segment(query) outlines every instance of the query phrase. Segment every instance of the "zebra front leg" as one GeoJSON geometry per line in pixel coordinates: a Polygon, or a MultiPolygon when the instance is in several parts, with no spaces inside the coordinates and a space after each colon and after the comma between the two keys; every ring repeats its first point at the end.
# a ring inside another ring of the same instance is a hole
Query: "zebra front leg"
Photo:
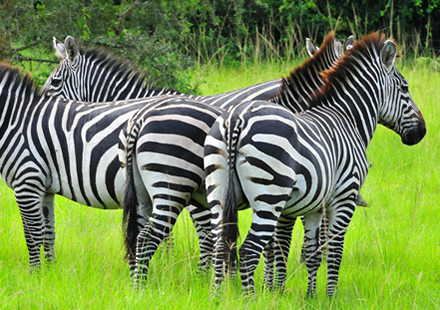
{"type": "Polygon", "coordinates": [[[144,227],[137,237],[136,256],[136,260],[135,281],[137,285],[142,285],[146,281],[148,273],[149,263],[161,242],[169,235],[178,217],[183,208],[182,206],[158,205],[153,208],[153,213],[148,224],[144,227]]]}
{"type": "Polygon", "coordinates": [[[332,298],[336,292],[338,281],[339,268],[342,260],[344,240],[345,234],[355,209],[355,202],[350,204],[341,205],[330,209],[328,212],[329,223],[327,247],[328,251],[327,252],[327,295],[332,298]]]}
{"type": "Polygon", "coordinates": [[[29,254],[29,267],[31,271],[37,269],[41,266],[40,249],[43,242],[44,218],[42,204],[44,193],[36,193],[33,191],[27,190],[24,185],[19,191],[15,189],[15,195],[17,203],[19,207],[23,225],[25,238],[29,254]]]}
{"type": "Polygon", "coordinates": [[[317,272],[321,263],[322,248],[319,243],[319,235],[322,213],[313,213],[303,217],[305,234],[304,239],[303,250],[305,258],[305,262],[308,272],[308,283],[306,296],[310,297],[316,297],[316,280],[317,272]]]}
{"type": "Polygon", "coordinates": [[[54,205],[54,194],[46,194],[43,199],[43,213],[44,219],[43,242],[43,246],[45,258],[46,262],[51,263],[55,263],[55,252],[54,248],[55,242],[55,228],[54,205]]]}

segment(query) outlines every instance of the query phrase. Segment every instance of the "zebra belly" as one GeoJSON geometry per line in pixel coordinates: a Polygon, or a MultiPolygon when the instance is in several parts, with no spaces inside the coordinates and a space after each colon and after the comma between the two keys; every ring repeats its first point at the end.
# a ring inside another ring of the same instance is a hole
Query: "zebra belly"
{"type": "Polygon", "coordinates": [[[105,176],[99,177],[94,181],[96,186],[97,191],[92,190],[89,186],[87,189],[80,189],[84,186],[80,186],[79,183],[73,184],[68,184],[67,182],[63,182],[65,188],[72,186],[72,191],[63,192],[59,191],[56,193],[62,196],[78,203],[95,208],[104,209],[119,209],[122,195],[123,186],[125,181],[123,176],[122,169],[119,169],[114,177],[114,188],[109,189],[105,181],[106,180],[105,176]],[[116,197],[109,193],[112,191],[115,193],[116,197]]]}
{"type": "Polygon", "coordinates": [[[116,144],[106,150],[101,154],[95,154],[89,150],[94,147],[85,148],[86,150],[83,154],[82,168],[80,170],[76,165],[76,161],[72,159],[65,165],[61,165],[62,161],[60,159],[59,174],[52,173],[53,182],[52,187],[54,192],[67,198],[84,205],[96,208],[109,209],[119,209],[123,188],[125,181],[117,156],[117,146],[116,144]]]}

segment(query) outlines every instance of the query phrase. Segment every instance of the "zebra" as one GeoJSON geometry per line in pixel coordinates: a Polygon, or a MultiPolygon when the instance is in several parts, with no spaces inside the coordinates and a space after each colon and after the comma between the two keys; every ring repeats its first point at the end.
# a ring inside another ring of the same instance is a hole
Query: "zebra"
{"type": "MultiPolygon", "coordinates": [[[[203,163],[204,140],[215,119],[223,113],[222,109],[183,97],[171,99],[165,98],[158,101],[139,110],[129,121],[127,132],[123,128],[123,141],[119,146],[119,154],[126,180],[123,196],[123,224],[126,248],[131,267],[136,266],[136,270],[130,268],[137,282],[146,278],[149,260],[162,240],[167,237],[184,207],[191,203],[200,213],[205,212],[209,215],[206,221],[210,223],[210,213],[206,200],[206,192],[203,184],[205,175],[203,163]],[[138,211],[152,206],[153,211],[147,223],[140,227],[138,211]]],[[[210,240],[209,228],[205,227],[203,231],[205,235],[199,236],[200,255],[199,270],[205,271],[211,266],[211,254],[214,246],[210,240]]]]}
{"type": "MultiPolygon", "coordinates": [[[[145,82],[145,78],[139,71],[133,70],[129,64],[121,61],[104,51],[93,48],[84,52],[80,50],[75,40],[71,37],[67,37],[64,44],[54,38],[54,46],[57,55],[63,59],[57,68],[51,75],[39,93],[63,98],[87,101],[114,100],[147,97],[166,94],[176,95],[181,94],[172,90],[152,88],[145,82]]],[[[273,96],[274,85],[279,86],[279,79],[220,95],[191,97],[194,99],[225,108],[242,100],[257,99],[267,99],[273,96]]],[[[205,270],[210,260],[212,245],[210,237],[210,211],[204,208],[198,208],[191,205],[187,208],[195,225],[201,249],[199,268],[205,270]]],[[[336,41],[333,48],[327,57],[322,57],[315,69],[320,71],[329,68],[334,61],[339,58],[341,45],[336,41]]],[[[148,206],[146,209],[137,211],[139,231],[145,226],[151,211],[148,206]]],[[[308,49],[311,56],[318,50],[308,38],[307,40],[308,49]]],[[[134,259],[129,256],[129,261],[134,259]]],[[[349,38],[346,42],[352,42],[349,38]]],[[[299,107],[299,111],[305,107],[299,107]]]]}
{"type": "MultiPolygon", "coordinates": [[[[221,287],[228,262],[235,261],[237,256],[236,241],[238,233],[237,218],[237,201],[246,198],[253,210],[251,227],[239,251],[239,259],[242,288],[245,292],[254,292],[254,272],[262,252],[274,255],[283,251],[285,269],[294,221],[297,216],[304,216],[307,243],[305,263],[308,271],[307,296],[316,296],[316,274],[321,262],[321,249],[318,240],[323,207],[328,218],[327,294],[330,298],[335,294],[342,255],[344,236],[355,208],[355,200],[368,172],[366,149],[378,124],[384,125],[400,135],[402,142],[407,145],[416,144],[425,136],[426,128],[422,114],[410,96],[408,83],[394,65],[397,54],[396,46],[392,40],[385,40],[385,34],[376,33],[362,37],[335,65],[323,74],[324,86],[314,94],[310,102],[311,109],[295,115],[278,104],[259,101],[241,103],[218,118],[212,127],[205,141],[205,178],[208,201],[212,211],[212,228],[215,245],[214,258],[215,280],[213,287],[214,293],[221,287]]],[[[307,74],[309,68],[305,65],[293,71],[283,84],[284,93],[296,92],[295,84],[287,81],[307,74]]],[[[276,282],[276,287],[285,287],[285,277],[276,282]]]]}
{"type": "MultiPolygon", "coordinates": [[[[35,84],[31,77],[22,73],[17,69],[4,64],[0,64],[0,155],[0,174],[6,185],[13,189],[22,218],[26,242],[29,254],[29,265],[32,270],[41,265],[40,248],[43,247],[45,259],[50,262],[55,260],[54,248],[55,238],[54,195],[60,195],[87,206],[106,209],[116,209],[120,208],[124,179],[118,158],[118,137],[122,128],[136,112],[163,97],[156,97],[101,103],[86,103],[38,95],[35,84]]],[[[181,97],[165,96],[176,99],[181,97]]]]}
{"type": "MultiPolygon", "coordinates": [[[[149,262],[160,243],[170,232],[181,211],[191,198],[193,192],[200,196],[198,188],[202,186],[203,178],[198,175],[200,181],[194,185],[194,178],[177,178],[182,183],[179,190],[173,189],[179,187],[173,181],[177,174],[190,175],[203,171],[203,154],[195,141],[204,140],[204,136],[196,139],[189,135],[183,124],[176,112],[173,119],[167,119],[167,129],[173,133],[170,139],[170,132],[161,135],[150,126],[149,118],[154,118],[154,113],[149,106],[135,114],[129,122],[127,132],[122,133],[119,150],[120,160],[126,172],[126,188],[124,196],[124,222],[127,256],[136,256],[137,267],[134,273],[135,281],[141,283],[147,278],[149,262]],[[153,205],[153,212],[148,223],[141,228],[137,222],[139,205],[143,208],[144,205],[153,205]],[[166,212],[169,207],[160,200],[154,201],[154,196],[160,195],[165,197],[165,192],[170,190],[171,187],[173,191],[173,210],[166,212]],[[173,178],[168,182],[162,183],[162,187],[153,186],[154,182],[159,182],[171,174],[173,178]],[[191,164],[181,159],[186,150],[191,154],[191,164]],[[175,150],[175,156],[171,155],[169,149],[175,150]],[[150,164],[154,169],[146,168],[150,164]],[[175,147],[180,142],[180,148],[175,147]],[[155,146],[153,151],[151,145],[155,146]]],[[[325,40],[319,53],[316,53],[313,59],[308,60],[309,72],[313,72],[313,78],[293,81],[295,85],[301,90],[287,106],[292,110],[303,110],[309,92],[318,89],[320,72],[325,68],[325,64],[330,65],[340,56],[334,52],[340,49],[339,43],[335,40],[332,32],[325,40]]],[[[206,228],[204,238],[199,237],[200,243],[200,261],[204,267],[209,266],[211,259],[213,246],[210,236],[210,229],[206,228]]],[[[206,211],[211,219],[210,212],[199,199],[198,207],[199,213],[206,211]]],[[[197,133],[203,136],[207,121],[202,121],[203,126],[197,133]]],[[[191,118],[192,123],[196,126],[198,122],[191,118]]],[[[243,209],[248,204],[240,204],[243,209]]]]}

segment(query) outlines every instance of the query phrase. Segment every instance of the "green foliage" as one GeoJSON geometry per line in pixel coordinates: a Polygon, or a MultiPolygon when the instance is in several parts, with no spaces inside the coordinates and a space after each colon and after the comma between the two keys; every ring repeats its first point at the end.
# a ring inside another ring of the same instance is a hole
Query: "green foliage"
{"type": "Polygon", "coordinates": [[[151,81],[159,85],[177,89],[189,93],[199,93],[188,77],[190,69],[194,67],[194,61],[179,50],[179,44],[175,39],[179,33],[169,26],[162,27],[158,25],[167,25],[170,21],[160,14],[160,1],[138,3],[123,1],[119,4],[114,4],[118,1],[94,0],[85,1],[67,0],[27,0],[12,3],[11,7],[7,10],[1,10],[1,14],[10,14],[13,24],[9,25],[0,18],[0,29],[3,25],[11,35],[11,43],[13,51],[12,62],[27,67],[36,67],[28,62],[35,63],[47,60],[52,62],[49,69],[37,72],[34,77],[38,79],[45,80],[58,61],[53,55],[52,36],[63,41],[67,35],[74,36],[84,49],[94,46],[105,48],[127,60],[137,63],[147,71],[151,81]],[[135,4],[137,4],[132,12],[126,16],[119,25],[121,15],[130,9],[135,4]]]}
{"type": "Polygon", "coordinates": [[[17,1],[5,0],[0,7],[0,41],[1,57],[22,65],[30,61],[49,60],[56,63],[52,50],[52,36],[62,40],[68,35],[74,36],[84,47],[98,46],[108,49],[126,59],[137,63],[146,69],[152,80],[159,84],[195,94],[200,81],[190,81],[194,64],[216,64],[220,66],[224,63],[238,67],[245,62],[275,61],[288,62],[304,53],[305,38],[310,37],[318,46],[329,30],[334,30],[341,40],[352,34],[359,38],[362,34],[380,30],[396,38],[403,54],[412,54],[416,56],[435,57],[440,45],[439,29],[440,25],[440,0],[412,0],[406,1],[384,0],[373,2],[365,0],[338,1],[334,0],[229,0],[225,1],[211,0],[173,0],[169,1],[109,0],[25,0],[17,1]]]}

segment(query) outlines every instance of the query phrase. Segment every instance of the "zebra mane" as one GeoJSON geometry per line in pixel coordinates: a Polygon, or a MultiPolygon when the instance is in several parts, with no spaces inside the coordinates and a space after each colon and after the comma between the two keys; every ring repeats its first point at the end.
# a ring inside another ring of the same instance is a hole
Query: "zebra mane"
{"type": "Polygon", "coordinates": [[[335,40],[334,32],[332,30],[324,40],[318,51],[314,54],[312,58],[308,58],[302,65],[295,68],[288,77],[282,77],[281,83],[278,94],[271,100],[274,102],[280,104],[291,100],[298,101],[303,101],[301,92],[298,88],[304,85],[312,85],[316,84],[316,77],[311,73],[316,71],[315,67],[317,63],[322,63],[324,58],[328,57],[329,51],[336,51],[337,48],[341,49],[341,43],[336,41],[335,40]]]}
{"type": "Polygon", "coordinates": [[[5,63],[0,63],[0,88],[5,91],[16,92],[19,88],[21,93],[25,96],[32,96],[36,95],[37,91],[37,85],[30,74],[26,72],[13,67],[5,63]]]}
{"type": "Polygon", "coordinates": [[[352,71],[358,70],[359,65],[359,61],[363,62],[365,65],[370,66],[364,62],[370,59],[374,59],[375,55],[379,56],[383,45],[386,40],[385,34],[376,32],[368,35],[364,35],[361,40],[357,41],[350,50],[349,50],[337,61],[333,67],[321,73],[322,78],[324,83],[323,86],[314,93],[310,102],[310,106],[317,106],[322,105],[328,96],[332,96],[335,91],[333,85],[337,84],[344,79],[347,70],[352,71]]]}
{"type": "Polygon", "coordinates": [[[147,89],[151,91],[165,91],[170,89],[167,87],[161,87],[152,82],[148,81],[148,76],[147,71],[136,68],[134,64],[128,61],[122,59],[118,57],[103,49],[96,47],[92,47],[86,50],[80,49],[79,54],[85,58],[96,63],[101,63],[105,62],[107,69],[111,72],[113,77],[117,79],[121,79],[125,80],[128,78],[139,87],[147,89]]]}

